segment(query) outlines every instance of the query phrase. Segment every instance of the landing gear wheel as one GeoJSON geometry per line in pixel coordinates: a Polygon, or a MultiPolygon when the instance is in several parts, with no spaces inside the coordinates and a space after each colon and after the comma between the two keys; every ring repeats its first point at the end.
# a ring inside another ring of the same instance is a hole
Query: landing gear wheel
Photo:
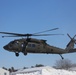
{"type": "Polygon", "coordinates": [[[27,52],[25,52],[24,55],[27,55],[27,52]]]}
{"type": "Polygon", "coordinates": [[[18,58],[19,54],[19,53],[15,53],[15,54],[18,58]]]}

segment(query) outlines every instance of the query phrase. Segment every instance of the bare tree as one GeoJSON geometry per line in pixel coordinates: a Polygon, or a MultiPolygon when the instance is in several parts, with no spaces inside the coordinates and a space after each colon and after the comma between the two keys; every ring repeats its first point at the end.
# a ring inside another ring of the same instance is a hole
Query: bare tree
{"type": "Polygon", "coordinates": [[[35,67],[43,67],[45,65],[40,64],[36,64],[35,67]]]}
{"type": "Polygon", "coordinates": [[[34,65],[36,66],[31,66],[31,68],[38,67],[43,67],[45,65],[39,64],[34,65]]]}
{"type": "Polygon", "coordinates": [[[60,69],[67,69],[71,68],[73,64],[72,63],[69,59],[63,59],[65,60],[60,59],[62,60],[57,60],[54,67],[60,69]]]}

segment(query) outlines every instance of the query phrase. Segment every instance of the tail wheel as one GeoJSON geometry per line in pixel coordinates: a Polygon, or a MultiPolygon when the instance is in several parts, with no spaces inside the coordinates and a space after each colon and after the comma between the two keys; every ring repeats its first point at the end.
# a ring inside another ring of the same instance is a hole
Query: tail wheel
{"type": "Polygon", "coordinates": [[[19,53],[15,53],[15,54],[18,58],[19,54],[19,53]]]}

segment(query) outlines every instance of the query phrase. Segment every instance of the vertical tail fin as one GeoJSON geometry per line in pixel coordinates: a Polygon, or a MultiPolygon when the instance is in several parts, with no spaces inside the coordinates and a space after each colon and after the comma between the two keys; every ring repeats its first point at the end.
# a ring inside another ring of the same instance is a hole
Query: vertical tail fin
{"type": "Polygon", "coordinates": [[[76,36],[76,34],[72,39],[69,34],[67,34],[70,39],[71,39],[69,43],[67,44],[66,49],[66,50],[73,49],[74,48],[74,44],[76,44],[76,40],[74,39],[76,36]]]}

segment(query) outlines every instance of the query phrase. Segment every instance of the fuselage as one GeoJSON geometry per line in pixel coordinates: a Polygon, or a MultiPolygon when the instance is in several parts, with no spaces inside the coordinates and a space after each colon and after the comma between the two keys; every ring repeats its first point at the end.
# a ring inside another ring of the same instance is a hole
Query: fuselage
{"type": "Polygon", "coordinates": [[[70,53],[76,52],[76,48],[74,48],[74,44],[76,43],[76,40],[74,39],[76,35],[72,38],[69,36],[71,40],[70,41],[67,45],[65,49],[60,48],[53,46],[50,45],[46,43],[46,40],[43,40],[31,38],[24,38],[15,40],[10,42],[2,48],[4,48],[4,49],[8,51],[13,52],[17,55],[15,56],[19,56],[20,51],[21,52],[25,55],[27,55],[27,53],[40,53],[53,54],[59,54],[63,60],[63,58],[61,54],[70,53]]]}
{"type": "MultiPolygon", "coordinates": [[[[67,52],[63,49],[57,47],[51,46],[47,44],[41,43],[34,43],[36,42],[32,43],[34,42],[29,42],[27,46],[26,47],[25,51],[28,53],[43,53],[52,54],[50,53],[55,54],[62,54],[67,52]]],[[[5,50],[12,52],[22,52],[22,46],[20,42],[20,44],[16,42],[11,43],[13,44],[10,43],[5,46],[4,47],[5,50]]]]}
{"type": "Polygon", "coordinates": [[[44,53],[51,54],[49,53],[56,54],[62,54],[66,52],[63,50],[63,49],[52,46],[51,46],[47,44],[39,44],[33,43],[29,43],[26,48],[26,51],[29,53],[44,53]]]}

